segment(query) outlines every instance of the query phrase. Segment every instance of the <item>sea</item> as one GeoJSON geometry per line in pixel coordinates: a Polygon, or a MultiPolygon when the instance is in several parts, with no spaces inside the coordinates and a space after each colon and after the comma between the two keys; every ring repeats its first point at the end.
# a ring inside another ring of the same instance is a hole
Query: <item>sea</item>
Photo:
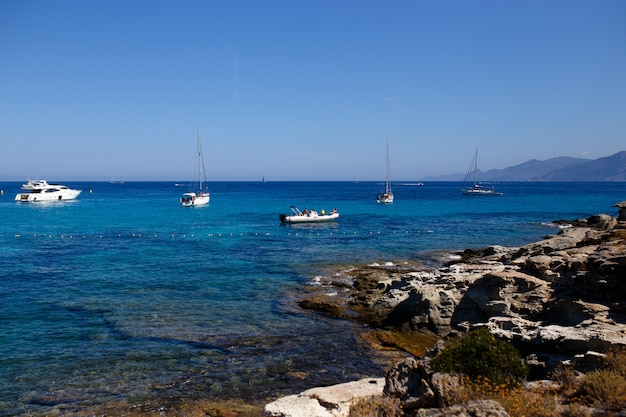
{"type": "Polygon", "coordinates": [[[492,183],[502,196],[461,196],[461,182],[393,182],[394,204],[378,205],[374,198],[384,185],[380,182],[210,182],[211,201],[207,207],[181,208],[178,197],[189,190],[189,184],[172,182],[63,182],[67,186],[83,190],[77,200],[46,203],[25,203],[13,201],[22,183],[0,181],[0,416],[62,415],[119,403],[120,409],[165,409],[187,401],[236,399],[258,404],[316,386],[329,385],[384,374],[384,366],[373,360],[370,350],[354,336],[363,326],[298,308],[305,286],[359,265],[408,263],[432,267],[466,248],[523,245],[559,232],[554,220],[572,220],[602,213],[617,216],[615,204],[626,199],[626,182],[578,183],[516,182],[492,183]],[[285,225],[278,218],[293,206],[321,211],[339,210],[339,220],[329,223],[285,225]]]}

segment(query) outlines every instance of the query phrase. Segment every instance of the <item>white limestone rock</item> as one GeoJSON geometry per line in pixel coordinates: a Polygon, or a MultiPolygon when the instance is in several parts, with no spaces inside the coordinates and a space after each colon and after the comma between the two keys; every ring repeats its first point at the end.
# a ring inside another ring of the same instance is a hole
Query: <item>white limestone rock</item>
{"type": "Polygon", "coordinates": [[[368,378],[360,380],[344,383],[327,387],[318,387],[307,390],[299,394],[280,398],[266,405],[264,409],[264,415],[271,417],[344,417],[348,416],[351,405],[361,399],[382,395],[385,384],[385,378],[368,378]]]}

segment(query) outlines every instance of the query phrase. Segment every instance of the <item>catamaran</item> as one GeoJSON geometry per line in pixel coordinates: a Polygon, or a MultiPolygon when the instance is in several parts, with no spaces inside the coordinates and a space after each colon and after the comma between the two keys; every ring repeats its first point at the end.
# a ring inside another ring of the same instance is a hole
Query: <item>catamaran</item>
{"type": "Polygon", "coordinates": [[[461,191],[463,195],[476,196],[492,196],[501,195],[504,193],[496,192],[493,186],[491,188],[480,185],[477,181],[477,149],[467,174],[465,180],[466,185],[461,191]]]}

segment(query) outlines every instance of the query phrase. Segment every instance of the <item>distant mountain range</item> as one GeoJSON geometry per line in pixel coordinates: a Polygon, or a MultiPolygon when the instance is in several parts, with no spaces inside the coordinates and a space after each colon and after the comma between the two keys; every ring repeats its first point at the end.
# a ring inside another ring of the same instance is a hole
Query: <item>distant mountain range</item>
{"type": "MultiPolygon", "coordinates": [[[[612,181],[626,181],[626,151],[622,151],[613,155],[593,160],[589,159],[566,157],[557,157],[542,161],[534,159],[517,165],[502,169],[494,169],[484,172],[478,170],[477,177],[481,182],[492,181],[612,181]]],[[[425,178],[424,180],[437,181],[464,181],[466,174],[449,175],[425,178]]]]}

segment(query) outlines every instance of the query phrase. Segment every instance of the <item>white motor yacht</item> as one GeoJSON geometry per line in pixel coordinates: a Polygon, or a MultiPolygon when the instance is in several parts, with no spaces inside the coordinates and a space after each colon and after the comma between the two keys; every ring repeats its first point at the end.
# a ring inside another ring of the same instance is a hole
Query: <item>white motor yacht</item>
{"type": "Polygon", "coordinates": [[[55,184],[51,184],[44,180],[29,180],[27,184],[23,184],[21,188],[27,192],[17,194],[14,201],[27,202],[57,201],[62,200],[75,200],[82,190],[71,189],[65,185],[55,184]]]}

